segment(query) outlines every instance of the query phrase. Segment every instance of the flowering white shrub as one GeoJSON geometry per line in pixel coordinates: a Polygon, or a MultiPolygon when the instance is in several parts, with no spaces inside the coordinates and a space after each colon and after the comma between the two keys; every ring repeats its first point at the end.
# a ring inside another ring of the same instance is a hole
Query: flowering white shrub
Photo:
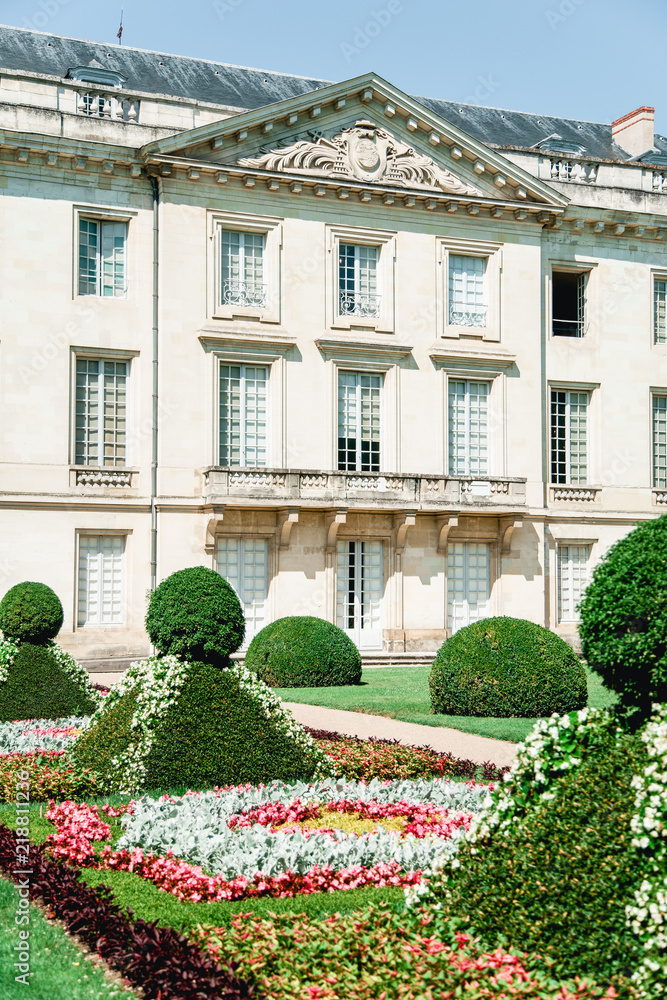
{"type": "MultiPolygon", "coordinates": [[[[67,676],[97,705],[101,700],[101,695],[93,686],[86,669],[81,665],[67,652],[50,639],[44,645],[48,648],[56,661],[67,676]]],[[[12,640],[6,637],[0,631],[0,685],[8,679],[9,670],[19,651],[20,645],[12,640]]]]}
{"type": "MultiPolygon", "coordinates": [[[[123,677],[112,689],[91,720],[91,725],[115,706],[126,693],[136,687],[139,691],[131,726],[134,736],[125,750],[112,759],[112,771],[109,777],[111,787],[123,792],[137,792],[142,788],[146,773],[146,763],[153,744],[157,725],[177,702],[179,694],[188,677],[190,665],[171,655],[150,657],[133,663],[123,677]]],[[[241,689],[257,702],[266,718],[290,737],[313,760],[315,777],[324,777],[332,773],[333,767],[331,760],[322,752],[271,690],[252,673],[241,665],[234,663],[227,669],[238,678],[241,689]]]]}
{"type": "Polygon", "coordinates": [[[633,845],[648,861],[650,869],[635,895],[635,903],[625,909],[633,933],[639,937],[645,953],[643,960],[632,977],[639,998],[655,998],[667,996],[667,705],[654,705],[654,715],[642,732],[642,738],[646,745],[650,761],[643,774],[635,776],[632,786],[636,789],[635,812],[632,822],[633,845]]]}
{"type": "MultiPolygon", "coordinates": [[[[610,729],[620,735],[619,727],[608,711],[599,709],[586,708],[559,717],[556,713],[548,719],[540,720],[519,748],[514,762],[509,772],[505,774],[504,782],[488,800],[486,805],[474,818],[468,831],[461,836],[458,842],[459,848],[464,841],[471,845],[471,853],[478,853],[477,844],[489,836],[492,831],[501,830],[516,822],[540,801],[554,797],[550,789],[558,777],[582,763],[582,748],[610,729]]],[[[449,854],[444,854],[434,862],[433,870],[446,877],[447,869],[454,869],[460,866],[459,858],[449,854]]],[[[411,906],[416,904],[432,891],[428,886],[423,884],[406,889],[406,903],[411,906]]],[[[437,901],[428,899],[437,907],[437,901]]]]}

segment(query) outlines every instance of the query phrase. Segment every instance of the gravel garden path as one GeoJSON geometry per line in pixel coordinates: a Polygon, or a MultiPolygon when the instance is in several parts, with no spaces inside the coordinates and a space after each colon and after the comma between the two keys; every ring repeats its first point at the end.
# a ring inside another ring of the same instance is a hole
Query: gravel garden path
{"type": "Polygon", "coordinates": [[[300,724],[313,728],[338,732],[342,734],[364,738],[372,737],[395,740],[407,745],[428,746],[437,751],[450,753],[457,757],[481,763],[491,761],[500,767],[513,764],[518,744],[469,734],[449,728],[408,723],[380,716],[287,702],[282,702],[300,724]]]}

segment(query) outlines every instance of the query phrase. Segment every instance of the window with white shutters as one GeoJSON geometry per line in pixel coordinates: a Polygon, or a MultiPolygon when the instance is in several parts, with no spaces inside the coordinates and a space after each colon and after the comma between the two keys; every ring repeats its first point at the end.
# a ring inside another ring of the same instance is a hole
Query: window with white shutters
{"type": "Polygon", "coordinates": [[[488,398],[490,386],[488,382],[450,379],[448,383],[449,467],[450,475],[488,475],[488,398]]]}
{"type": "Polygon", "coordinates": [[[221,228],[220,232],[221,250],[221,305],[255,306],[260,307],[266,305],[266,284],[264,278],[265,235],[261,233],[237,232],[221,228]]]}
{"type": "Polygon", "coordinates": [[[485,328],[487,324],[487,313],[488,305],[486,293],[486,279],[487,259],[483,257],[471,256],[449,253],[449,323],[457,326],[485,328]]]}
{"type": "Polygon", "coordinates": [[[96,295],[104,297],[125,297],[127,289],[126,262],[127,223],[108,221],[79,217],[79,228],[78,290],[80,295],[96,295]]]}
{"type": "Polygon", "coordinates": [[[588,580],[588,568],[590,549],[588,545],[569,544],[557,546],[557,552],[558,622],[574,622],[579,620],[578,606],[583,596],[588,580]]]}
{"type": "Polygon", "coordinates": [[[344,371],[340,371],[338,381],[338,466],[339,470],[358,471],[380,471],[380,433],[382,376],[344,371]]]}
{"type": "Polygon", "coordinates": [[[338,280],[339,296],[339,312],[340,316],[376,317],[380,315],[377,274],[378,270],[379,247],[373,246],[339,243],[339,276],[338,280]]]}
{"type": "Polygon", "coordinates": [[[653,446],[653,486],[657,488],[667,488],[667,395],[653,395],[652,402],[653,446]]]}
{"type": "Polygon", "coordinates": [[[261,538],[237,537],[218,538],[217,551],[217,571],[234,589],[242,605],[246,624],[245,647],[256,633],[268,623],[268,540],[261,538]]]}
{"type": "Polygon", "coordinates": [[[663,344],[667,343],[667,317],[666,313],[667,293],[667,279],[654,278],[654,342],[657,344],[663,344]]]}
{"type": "Polygon", "coordinates": [[[121,536],[93,536],[81,535],[79,539],[78,592],[78,626],[87,626],[119,625],[125,623],[125,538],[121,536]]]}
{"type": "Polygon", "coordinates": [[[490,551],[488,543],[449,543],[447,547],[447,580],[448,628],[452,635],[461,628],[487,617],[489,613],[490,585],[490,551]]]}
{"type": "Polygon", "coordinates": [[[75,386],[75,450],[74,460],[76,465],[104,467],[127,465],[127,416],[128,362],[79,357],[76,361],[75,386]]]}
{"type": "Polygon", "coordinates": [[[384,585],[383,562],[383,543],[379,541],[346,540],[338,543],[337,549],[336,602],[336,620],[339,627],[345,631],[359,648],[380,648],[382,644],[382,601],[384,585]]]}
{"type": "Polygon", "coordinates": [[[267,465],[267,415],[268,367],[220,363],[219,405],[219,464],[223,466],[246,467],[262,467],[267,465]]]}
{"type": "Polygon", "coordinates": [[[589,392],[560,389],[551,389],[551,482],[555,484],[586,484],[588,475],[587,424],[587,413],[589,401],[589,392]]]}

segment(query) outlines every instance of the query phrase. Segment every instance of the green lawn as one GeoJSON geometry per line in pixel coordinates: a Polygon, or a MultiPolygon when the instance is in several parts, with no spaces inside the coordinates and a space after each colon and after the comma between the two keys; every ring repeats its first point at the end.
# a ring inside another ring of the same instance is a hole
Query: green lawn
{"type": "Polygon", "coordinates": [[[0,1000],[15,1000],[29,996],[34,1000],[92,1000],[109,1000],[124,997],[130,998],[136,995],[117,984],[107,981],[102,971],[89,961],[60,926],[49,922],[34,905],[29,908],[29,924],[18,927],[15,921],[19,896],[12,882],[0,877],[0,1000]],[[15,946],[21,943],[19,930],[29,930],[30,971],[27,988],[22,982],[16,982],[14,977],[20,973],[13,968],[16,957],[15,946]]]}
{"type": "MultiPolygon", "coordinates": [[[[537,719],[511,718],[502,719],[431,714],[429,686],[430,665],[415,667],[374,668],[363,671],[361,685],[340,687],[276,689],[276,693],[286,701],[378,715],[408,722],[438,727],[449,727],[473,734],[514,742],[523,741],[534,725],[537,719]]],[[[596,707],[607,707],[615,703],[616,695],[603,686],[598,674],[587,672],[589,705],[596,707]]]]}

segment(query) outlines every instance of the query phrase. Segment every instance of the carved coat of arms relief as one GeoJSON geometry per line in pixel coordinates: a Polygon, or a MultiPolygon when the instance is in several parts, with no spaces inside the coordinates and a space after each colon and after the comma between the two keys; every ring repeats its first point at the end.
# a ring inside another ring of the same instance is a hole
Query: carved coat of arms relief
{"type": "Polygon", "coordinates": [[[459,195],[481,196],[481,191],[440,166],[429,157],[419,153],[412,147],[368,121],[357,121],[353,127],[341,131],[329,138],[323,136],[315,141],[299,141],[289,146],[271,151],[257,157],[246,157],[237,161],[240,166],[303,174],[381,183],[419,189],[436,190],[459,195]]]}

